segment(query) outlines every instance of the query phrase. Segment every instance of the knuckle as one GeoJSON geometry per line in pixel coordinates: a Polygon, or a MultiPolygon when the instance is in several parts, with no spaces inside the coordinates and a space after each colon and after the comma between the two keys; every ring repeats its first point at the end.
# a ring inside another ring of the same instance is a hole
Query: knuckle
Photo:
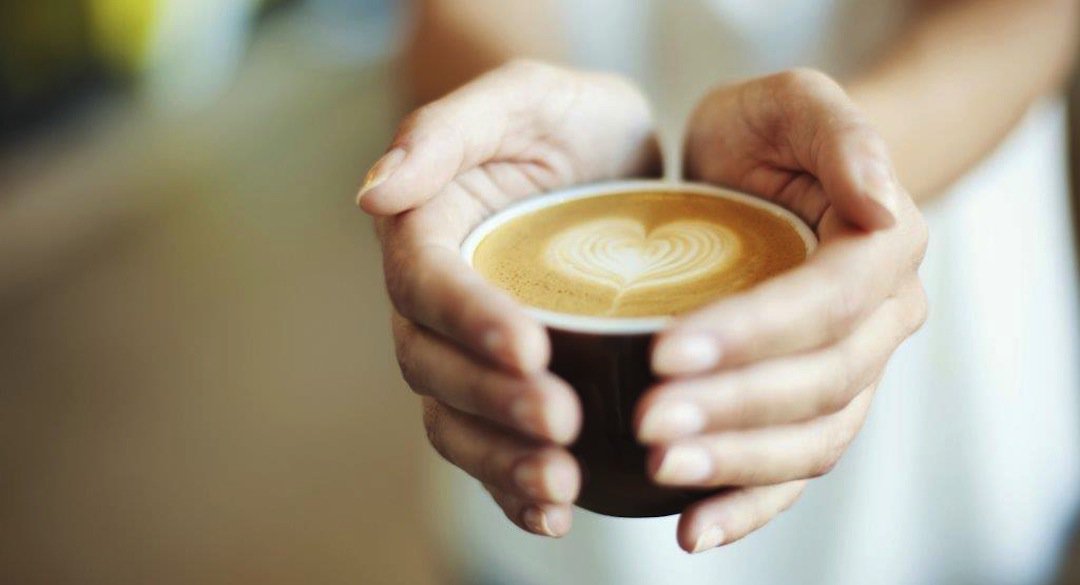
{"type": "Polygon", "coordinates": [[[929,301],[925,288],[920,281],[915,288],[915,298],[912,319],[910,326],[910,330],[912,333],[920,329],[926,323],[929,313],[929,301]]]}
{"type": "Polygon", "coordinates": [[[543,68],[547,64],[536,59],[523,57],[517,57],[506,62],[501,68],[507,70],[528,72],[543,68]]]}
{"type": "Polygon", "coordinates": [[[448,140],[460,148],[463,140],[460,126],[456,122],[456,110],[449,98],[444,98],[422,106],[408,115],[400,125],[396,136],[393,142],[395,146],[421,149],[433,146],[432,140],[448,140]]]}
{"type": "Polygon", "coordinates": [[[540,60],[529,58],[516,58],[509,61],[498,69],[509,74],[520,75],[527,78],[545,78],[558,74],[564,70],[556,65],[540,60]]]}
{"type": "Polygon", "coordinates": [[[488,448],[481,456],[478,462],[476,473],[476,478],[485,483],[497,486],[505,484],[505,478],[509,475],[503,464],[504,458],[500,456],[500,451],[493,448],[488,448]]]}
{"type": "Polygon", "coordinates": [[[814,466],[811,469],[809,476],[811,478],[818,478],[828,474],[834,469],[840,457],[833,457],[830,455],[815,462],[814,466]]]}
{"type": "Polygon", "coordinates": [[[841,410],[850,402],[851,389],[854,385],[854,376],[845,351],[838,348],[833,351],[830,358],[826,360],[819,378],[820,382],[817,389],[819,398],[816,411],[818,415],[832,414],[841,410]]]}
{"type": "Polygon", "coordinates": [[[420,107],[411,113],[408,119],[416,128],[425,127],[434,123],[442,119],[441,111],[445,109],[441,107],[441,102],[437,100],[420,107]]]}
{"type": "Polygon", "coordinates": [[[416,292],[415,280],[418,273],[417,266],[417,255],[410,252],[389,252],[386,262],[385,271],[385,277],[388,294],[393,305],[398,312],[407,318],[413,314],[412,309],[416,292]]]}
{"type": "Polygon", "coordinates": [[[445,312],[451,311],[456,299],[449,298],[449,292],[441,296],[432,295],[431,291],[436,290],[438,274],[431,267],[437,262],[429,256],[433,253],[430,247],[421,246],[397,254],[386,272],[386,278],[389,296],[394,308],[407,319],[427,321],[426,315],[432,313],[432,301],[434,301],[435,318],[443,317],[445,312]],[[430,300],[426,305],[424,298],[430,300]]]}
{"type": "Polygon", "coordinates": [[[777,90],[788,92],[802,92],[819,88],[836,86],[836,82],[826,74],[816,69],[805,67],[796,67],[778,73],[769,78],[772,84],[777,90]]]}
{"type": "Polygon", "coordinates": [[[833,430],[821,432],[820,445],[818,455],[814,461],[810,471],[810,477],[815,478],[823,476],[831,472],[835,467],[839,461],[845,450],[847,445],[847,439],[838,431],[833,430]]]}
{"type": "Polygon", "coordinates": [[[407,385],[417,394],[425,394],[422,388],[421,380],[416,373],[413,347],[413,343],[415,339],[415,335],[408,326],[397,327],[395,334],[395,355],[400,372],[407,385]]]}
{"type": "Polygon", "coordinates": [[[917,269],[924,259],[928,250],[929,242],[929,225],[922,213],[917,213],[912,223],[912,227],[915,246],[915,255],[914,268],[917,269]]]}
{"type": "Polygon", "coordinates": [[[414,110],[404,117],[399,125],[397,135],[393,143],[398,144],[407,143],[411,135],[419,130],[428,126],[436,115],[436,101],[414,110]]]}

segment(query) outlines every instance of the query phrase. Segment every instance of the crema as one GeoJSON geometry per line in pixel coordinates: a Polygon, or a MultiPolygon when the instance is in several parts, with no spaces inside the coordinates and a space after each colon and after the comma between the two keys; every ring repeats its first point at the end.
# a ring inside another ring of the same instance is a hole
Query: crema
{"type": "Polygon", "coordinates": [[[489,233],[478,245],[472,258],[476,271],[527,305],[554,312],[588,316],[625,317],[669,316],[693,310],[719,297],[741,291],[801,263],[808,253],[805,241],[789,220],[764,208],[733,199],[686,192],[647,191],[604,195],[555,204],[509,220],[489,233]]]}

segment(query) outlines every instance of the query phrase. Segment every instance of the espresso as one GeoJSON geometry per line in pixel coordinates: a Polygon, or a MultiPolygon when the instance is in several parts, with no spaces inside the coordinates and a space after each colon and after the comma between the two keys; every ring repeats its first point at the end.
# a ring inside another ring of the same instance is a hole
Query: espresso
{"type": "Polygon", "coordinates": [[[693,310],[719,297],[741,291],[801,263],[808,254],[804,240],[788,220],[768,210],[732,199],[687,192],[661,191],[640,191],[592,197],[556,204],[507,221],[486,236],[477,247],[472,258],[475,270],[526,305],[560,313],[609,317],[640,317],[673,315],[693,310]]]}

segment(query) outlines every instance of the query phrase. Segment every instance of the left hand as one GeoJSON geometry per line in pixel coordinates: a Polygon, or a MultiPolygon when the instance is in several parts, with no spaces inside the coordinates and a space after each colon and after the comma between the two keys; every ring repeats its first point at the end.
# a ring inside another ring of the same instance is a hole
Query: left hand
{"type": "Polygon", "coordinates": [[[899,344],[921,326],[927,314],[926,298],[917,272],[927,245],[927,227],[913,201],[896,180],[885,144],[839,85],[821,73],[796,70],[716,90],[706,97],[690,120],[686,159],[687,178],[728,186],[776,202],[802,217],[816,231],[821,244],[803,265],[738,295],[728,297],[678,320],[657,338],[652,355],[653,369],[666,379],[640,400],[636,420],[639,440],[650,446],[649,471],[663,485],[735,488],[690,506],[681,517],[678,538],[683,549],[696,552],[735,541],[769,521],[799,498],[807,480],[830,471],[861,427],[886,363],[899,344]]]}

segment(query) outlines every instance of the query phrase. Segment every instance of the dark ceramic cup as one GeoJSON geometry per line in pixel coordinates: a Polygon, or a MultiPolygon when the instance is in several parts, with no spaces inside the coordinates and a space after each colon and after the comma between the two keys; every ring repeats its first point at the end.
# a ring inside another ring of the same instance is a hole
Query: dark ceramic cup
{"type": "MultiPolygon", "coordinates": [[[[583,410],[583,427],[571,450],[581,465],[583,483],[577,506],[605,515],[625,517],[656,517],[679,513],[688,505],[718,491],[676,489],[658,486],[647,476],[645,467],[646,449],[636,440],[632,422],[634,410],[639,399],[657,380],[650,368],[649,354],[653,336],[670,322],[670,317],[640,318],[593,317],[558,313],[529,307],[528,311],[547,327],[552,347],[552,358],[549,369],[569,383],[579,395],[583,410]]],[[[592,184],[539,196],[505,208],[483,222],[471,233],[462,245],[462,255],[471,266],[473,254],[483,238],[507,221],[535,211],[579,199],[623,193],[667,191],[699,194],[736,200],[769,211],[788,221],[802,237],[809,253],[816,245],[815,235],[797,216],[782,208],[756,197],[708,185],[661,181],[627,181],[592,184]]]]}

